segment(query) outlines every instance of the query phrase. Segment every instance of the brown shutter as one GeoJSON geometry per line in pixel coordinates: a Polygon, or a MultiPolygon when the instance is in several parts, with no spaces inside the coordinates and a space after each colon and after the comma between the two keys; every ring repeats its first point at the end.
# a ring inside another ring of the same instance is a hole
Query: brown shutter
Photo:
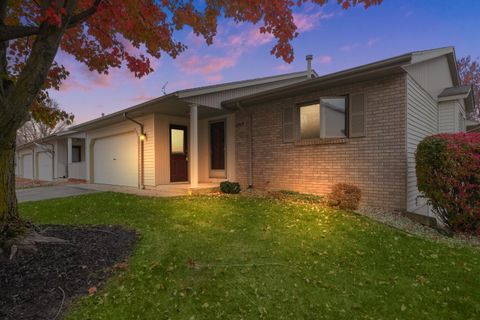
{"type": "Polygon", "coordinates": [[[283,142],[293,142],[295,137],[294,132],[294,117],[295,119],[294,112],[295,108],[292,106],[290,107],[285,107],[283,110],[283,142]]]}
{"type": "Polygon", "coordinates": [[[365,94],[361,93],[356,94],[351,94],[350,97],[349,120],[349,137],[362,137],[366,136],[366,99],[365,94]]]}

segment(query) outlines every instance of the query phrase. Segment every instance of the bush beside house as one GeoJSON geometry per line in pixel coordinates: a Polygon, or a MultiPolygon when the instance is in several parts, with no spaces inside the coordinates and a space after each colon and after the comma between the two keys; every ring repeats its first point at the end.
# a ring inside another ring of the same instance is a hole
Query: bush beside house
{"type": "Polygon", "coordinates": [[[427,199],[437,216],[453,231],[480,235],[480,133],[460,133],[456,134],[440,134],[425,138],[418,146],[416,153],[416,169],[418,189],[427,199]]]}
{"type": "Polygon", "coordinates": [[[222,193],[231,194],[237,194],[241,192],[240,184],[236,182],[224,181],[220,183],[220,190],[222,193]]]}
{"type": "Polygon", "coordinates": [[[338,183],[333,186],[331,191],[328,197],[328,205],[333,207],[337,207],[341,209],[348,210],[355,210],[358,208],[361,197],[361,190],[356,186],[344,183],[338,183]]]}

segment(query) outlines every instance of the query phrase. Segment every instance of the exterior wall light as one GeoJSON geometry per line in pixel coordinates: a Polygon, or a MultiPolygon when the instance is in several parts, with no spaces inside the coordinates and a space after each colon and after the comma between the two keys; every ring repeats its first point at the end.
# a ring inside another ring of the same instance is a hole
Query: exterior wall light
{"type": "Polygon", "coordinates": [[[143,133],[139,135],[139,139],[142,141],[144,141],[146,138],[146,134],[143,134],[143,133]]]}

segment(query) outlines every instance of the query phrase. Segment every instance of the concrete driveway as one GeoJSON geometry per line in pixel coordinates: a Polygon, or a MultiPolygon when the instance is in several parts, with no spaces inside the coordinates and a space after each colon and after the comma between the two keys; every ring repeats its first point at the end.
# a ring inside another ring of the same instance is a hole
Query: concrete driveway
{"type": "Polygon", "coordinates": [[[98,190],[94,190],[80,187],[73,185],[59,185],[57,186],[53,186],[37,187],[17,190],[17,199],[19,203],[42,200],[61,198],[80,195],[95,193],[99,192],[98,190]]]}

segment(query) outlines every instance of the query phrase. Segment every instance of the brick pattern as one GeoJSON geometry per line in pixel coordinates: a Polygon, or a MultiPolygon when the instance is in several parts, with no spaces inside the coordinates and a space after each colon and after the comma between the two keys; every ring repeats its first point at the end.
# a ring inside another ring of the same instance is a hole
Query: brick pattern
{"type": "MultiPolygon", "coordinates": [[[[253,124],[252,134],[253,142],[253,184],[254,188],[274,190],[284,189],[317,194],[327,194],[333,184],[343,182],[354,184],[362,189],[362,205],[391,209],[404,210],[406,206],[406,75],[401,74],[363,82],[359,82],[349,85],[344,85],[287,98],[274,100],[247,107],[247,112],[251,112],[253,124]],[[316,144],[284,143],[282,137],[282,107],[316,99],[322,96],[341,95],[364,92],[367,98],[367,137],[347,139],[346,143],[316,144]]],[[[237,178],[243,187],[247,187],[248,175],[248,166],[249,114],[238,110],[236,117],[236,138],[237,178]]]]}

